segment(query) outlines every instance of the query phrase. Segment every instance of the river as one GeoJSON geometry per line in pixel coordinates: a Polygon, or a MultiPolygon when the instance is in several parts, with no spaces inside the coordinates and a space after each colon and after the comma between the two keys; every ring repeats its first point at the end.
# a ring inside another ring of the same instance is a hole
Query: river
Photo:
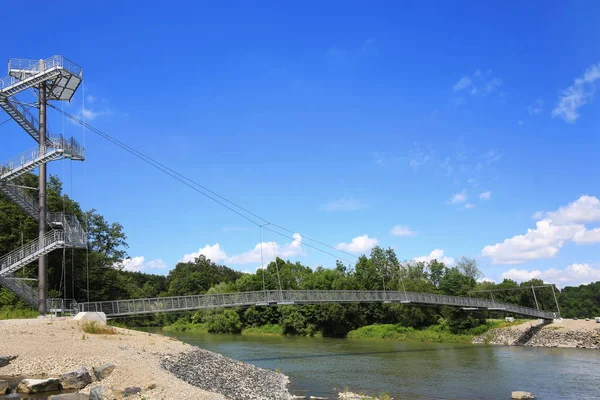
{"type": "MultiPolygon", "coordinates": [[[[513,390],[531,391],[541,400],[566,399],[600,399],[600,352],[596,350],[495,346],[455,344],[403,343],[387,341],[356,340],[325,338],[250,336],[182,332],[164,334],[176,337],[184,342],[262,367],[280,371],[289,376],[292,382],[291,391],[295,394],[331,397],[343,389],[370,394],[386,393],[398,399],[508,399],[513,390]]],[[[147,329],[159,333],[161,329],[147,329]]]]}

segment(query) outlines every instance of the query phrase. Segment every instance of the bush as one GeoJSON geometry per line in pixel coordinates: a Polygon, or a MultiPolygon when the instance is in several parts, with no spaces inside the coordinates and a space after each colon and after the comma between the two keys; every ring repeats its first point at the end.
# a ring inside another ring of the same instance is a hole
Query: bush
{"type": "Polygon", "coordinates": [[[210,314],[205,317],[205,321],[207,324],[209,332],[224,333],[240,333],[242,329],[242,324],[238,313],[230,309],[226,309],[219,313],[210,314]]]}

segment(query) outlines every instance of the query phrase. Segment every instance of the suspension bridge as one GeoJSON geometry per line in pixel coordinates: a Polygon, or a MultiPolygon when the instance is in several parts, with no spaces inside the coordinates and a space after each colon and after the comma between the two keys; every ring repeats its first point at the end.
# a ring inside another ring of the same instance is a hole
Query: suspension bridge
{"type": "MultiPolygon", "coordinates": [[[[401,291],[278,290],[172,297],[77,303],[73,301],[47,298],[47,254],[57,249],[72,248],[87,248],[87,234],[77,218],[64,212],[50,213],[46,211],[46,163],[62,159],[81,161],[85,160],[84,149],[74,138],[68,138],[48,132],[46,126],[47,100],[70,101],[83,80],[83,69],[63,56],[54,56],[47,59],[39,60],[9,59],[8,75],[0,80],[0,106],[38,145],[0,165],[0,192],[17,205],[28,215],[38,222],[38,238],[0,257],[0,284],[37,309],[42,314],[51,311],[103,312],[110,318],[226,307],[233,307],[337,303],[388,303],[460,307],[466,310],[498,311],[548,320],[559,318],[559,313],[497,302],[487,299],[401,291]],[[28,284],[28,280],[17,277],[16,272],[36,261],[38,262],[38,285],[37,290],[28,284]],[[39,188],[31,188],[16,183],[18,177],[39,168],[39,188]],[[35,91],[36,103],[32,105],[17,100],[16,96],[28,90],[35,91]],[[35,107],[39,112],[37,117],[28,110],[35,107]],[[28,189],[37,191],[37,198],[29,194],[28,189]]],[[[186,184],[179,177],[170,175],[186,184]]]]}

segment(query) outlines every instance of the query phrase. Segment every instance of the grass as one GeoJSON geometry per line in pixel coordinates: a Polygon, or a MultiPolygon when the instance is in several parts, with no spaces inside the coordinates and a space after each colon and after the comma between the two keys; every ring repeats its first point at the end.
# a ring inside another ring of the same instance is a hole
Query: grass
{"type": "Polygon", "coordinates": [[[84,322],[81,327],[82,331],[89,334],[93,334],[112,335],[117,334],[117,330],[111,326],[98,324],[96,321],[91,321],[87,322],[84,322]]]}
{"type": "Polygon", "coordinates": [[[460,333],[451,333],[448,328],[441,325],[436,325],[420,329],[391,324],[370,325],[348,332],[347,339],[373,339],[390,340],[406,342],[458,343],[471,343],[474,337],[485,333],[491,329],[507,327],[520,324],[525,322],[521,320],[509,323],[499,320],[489,320],[484,325],[464,331],[460,333]]]}
{"type": "Polygon", "coordinates": [[[11,319],[29,319],[36,318],[40,315],[38,312],[32,309],[24,309],[9,307],[4,307],[0,308],[0,320],[11,319]]]}
{"type": "Polygon", "coordinates": [[[283,329],[280,325],[276,324],[268,324],[263,326],[257,327],[251,327],[243,329],[242,332],[243,335],[250,335],[271,336],[279,336],[283,335],[283,329]]]}
{"type": "Polygon", "coordinates": [[[180,322],[179,321],[173,324],[163,327],[163,330],[167,332],[195,332],[204,333],[208,332],[208,324],[204,323],[197,324],[180,322]]]}

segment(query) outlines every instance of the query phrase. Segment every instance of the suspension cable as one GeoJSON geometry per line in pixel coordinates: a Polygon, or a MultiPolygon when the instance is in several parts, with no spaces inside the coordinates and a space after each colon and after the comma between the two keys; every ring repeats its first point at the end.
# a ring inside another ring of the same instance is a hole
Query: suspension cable
{"type": "MultiPolygon", "coordinates": [[[[230,200],[222,196],[193,180],[172,169],[164,164],[137,150],[87,123],[83,119],[83,114],[81,119],[65,111],[62,111],[49,103],[49,106],[60,112],[64,113],[64,115],[105,139],[114,144],[169,176],[180,182],[227,209],[231,211],[255,225],[260,226],[262,222],[271,226],[285,231],[289,233],[295,232],[281,226],[274,224],[230,200]]],[[[357,256],[306,236],[301,236],[306,239],[333,250],[350,256],[356,259],[357,256]]],[[[344,261],[349,261],[316,246],[306,243],[302,244],[344,261]]],[[[265,227],[268,230],[280,236],[290,239],[295,240],[294,238],[287,235],[276,230],[265,227]]]]}
{"type": "MultiPolygon", "coordinates": [[[[87,124],[85,122],[85,81],[83,81],[82,86],[82,124],[83,144],[84,150],[86,147],[86,128],[87,124]]],[[[86,233],[86,270],[87,302],[90,303],[90,297],[89,274],[89,246],[86,233]]],[[[86,219],[86,232],[89,231],[89,216],[87,212],[85,213],[86,219]]],[[[84,161],[84,180],[87,181],[87,162],[84,161]]],[[[64,113],[64,110],[60,111],[64,113]]]]}

